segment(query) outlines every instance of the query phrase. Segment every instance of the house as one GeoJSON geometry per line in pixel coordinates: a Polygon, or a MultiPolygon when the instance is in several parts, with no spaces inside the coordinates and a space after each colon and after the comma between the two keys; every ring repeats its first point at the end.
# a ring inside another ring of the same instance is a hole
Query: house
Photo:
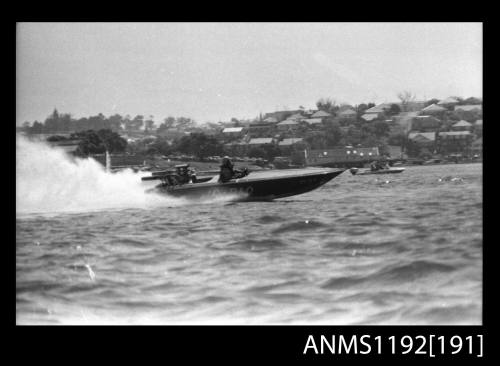
{"type": "Polygon", "coordinates": [[[78,149],[79,143],[82,141],[79,139],[72,139],[74,140],[70,140],[52,141],[54,142],[48,141],[49,146],[60,148],[59,149],[63,150],[67,153],[74,153],[78,149]]]}
{"type": "Polygon", "coordinates": [[[379,118],[379,115],[375,113],[370,113],[368,114],[364,114],[360,117],[366,121],[370,122],[379,118]]]}
{"type": "Polygon", "coordinates": [[[308,118],[299,113],[295,113],[297,114],[294,114],[288,117],[287,120],[290,120],[299,121],[303,119],[308,118]]]}
{"type": "Polygon", "coordinates": [[[472,125],[472,124],[464,120],[462,120],[452,125],[451,128],[455,131],[466,131],[471,129],[472,125]]]}
{"type": "Polygon", "coordinates": [[[403,154],[402,147],[400,146],[388,145],[388,150],[389,156],[393,159],[399,159],[403,158],[403,154]]]}
{"type": "Polygon", "coordinates": [[[357,112],[350,108],[348,108],[342,111],[337,114],[339,120],[342,121],[352,121],[356,120],[357,114],[357,112]]]}
{"type": "Polygon", "coordinates": [[[449,97],[437,103],[437,105],[447,108],[457,105],[459,102],[458,100],[452,97],[449,97]]]}
{"type": "Polygon", "coordinates": [[[483,120],[481,119],[477,119],[479,120],[476,120],[473,126],[474,133],[479,136],[482,136],[483,126],[483,120]]]}
{"type": "Polygon", "coordinates": [[[248,132],[252,137],[261,137],[264,135],[268,135],[272,133],[275,130],[276,124],[271,122],[253,122],[255,123],[251,123],[247,126],[248,132]]]}
{"type": "Polygon", "coordinates": [[[257,146],[270,145],[274,143],[274,139],[272,138],[252,138],[248,143],[249,146],[257,146]]]}
{"type": "Polygon", "coordinates": [[[278,122],[277,118],[273,117],[269,117],[265,119],[262,121],[269,123],[276,123],[278,122]]]}
{"type": "Polygon", "coordinates": [[[450,131],[448,132],[439,132],[438,136],[439,136],[440,139],[463,139],[471,137],[472,135],[470,131],[450,131]]]}
{"type": "Polygon", "coordinates": [[[422,112],[428,115],[431,114],[440,114],[446,111],[447,109],[443,107],[436,104],[432,104],[422,109],[422,112]]]}
{"type": "Polygon", "coordinates": [[[299,113],[299,114],[303,111],[301,110],[290,110],[286,111],[278,111],[264,114],[264,120],[268,119],[269,117],[277,119],[276,120],[276,122],[279,122],[284,120],[289,116],[299,113]]]}
{"type": "Polygon", "coordinates": [[[301,122],[305,123],[311,127],[315,128],[318,127],[322,126],[322,119],[320,118],[308,118],[310,119],[305,119],[301,121],[301,122]]]}
{"type": "Polygon", "coordinates": [[[458,153],[467,152],[471,147],[471,143],[474,135],[469,131],[452,131],[450,132],[439,132],[438,137],[438,148],[440,153],[458,153]]]}
{"type": "Polygon", "coordinates": [[[286,138],[284,139],[277,144],[281,147],[286,146],[290,146],[296,143],[302,142],[303,140],[303,138],[286,138]]]}
{"type": "Polygon", "coordinates": [[[320,110],[311,115],[311,118],[327,118],[333,116],[330,113],[320,110]]]}
{"type": "Polygon", "coordinates": [[[417,116],[413,117],[413,119],[411,123],[411,129],[414,130],[422,132],[426,132],[433,131],[437,130],[442,124],[442,122],[438,119],[433,116],[427,115],[420,115],[422,116],[417,116]]]}
{"type": "Polygon", "coordinates": [[[461,111],[468,112],[473,111],[482,112],[482,105],[480,104],[476,105],[458,105],[454,107],[454,110],[457,111],[461,111]]]}
{"type": "Polygon", "coordinates": [[[225,134],[234,136],[238,136],[243,134],[244,132],[244,127],[227,127],[222,130],[222,133],[225,134]]]}
{"type": "Polygon", "coordinates": [[[390,109],[390,105],[385,103],[382,103],[378,105],[365,110],[364,113],[367,114],[379,114],[384,113],[388,110],[390,109]]]}
{"type": "Polygon", "coordinates": [[[436,133],[434,132],[410,132],[408,136],[408,139],[416,143],[421,146],[432,146],[435,144],[436,140],[436,133]]]}
{"type": "Polygon", "coordinates": [[[279,142],[278,141],[278,146],[282,148],[288,148],[292,146],[292,145],[303,141],[303,138],[293,137],[291,138],[284,139],[279,142]]]}
{"type": "Polygon", "coordinates": [[[312,166],[339,167],[352,167],[356,166],[361,167],[365,164],[378,159],[380,155],[379,152],[378,147],[366,148],[349,146],[349,147],[333,149],[311,150],[307,150],[306,155],[306,161],[307,165],[312,166]]]}
{"type": "Polygon", "coordinates": [[[481,137],[477,139],[473,141],[473,142],[471,145],[471,154],[474,155],[482,156],[483,146],[483,141],[482,137],[481,137]]]}
{"type": "Polygon", "coordinates": [[[287,119],[287,120],[281,122],[277,124],[277,126],[278,130],[283,131],[289,130],[292,129],[297,129],[299,126],[299,122],[298,122],[294,120],[287,119]]]}

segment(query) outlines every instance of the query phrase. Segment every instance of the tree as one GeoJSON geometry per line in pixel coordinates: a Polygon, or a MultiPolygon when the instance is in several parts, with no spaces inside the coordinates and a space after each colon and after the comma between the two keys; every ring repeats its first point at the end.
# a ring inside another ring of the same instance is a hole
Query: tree
{"type": "Polygon", "coordinates": [[[120,114],[117,114],[110,116],[108,119],[109,128],[114,131],[117,132],[121,130],[122,130],[123,119],[121,115],[120,114]]]}
{"type": "Polygon", "coordinates": [[[266,159],[267,157],[267,153],[262,147],[256,146],[254,146],[250,148],[248,152],[248,157],[253,158],[259,158],[266,159]]]}
{"type": "Polygon", "coordinates": [[[403,132],[398,132],[390,135],[387,140],[389,145],[400,146],[405,146],[406,136],[403,132]]]}
{"type": "Polygon", "coordinates": [[[195,126],[195,122],[192,119],[184,117],[178,117],[176,120],[176,127],[181,130],[188,130],[194,127],[195,126]]]}
{"type": "Polygon", "coordinates": [[[142,115],[136,115],[132,121],[131,122],[131,129],[134,131],[138,131],[143,127],[144,123],[144,116],[142,115]]]}
{"type": "Polygon", "coordinates": [[[336,122],[330,122],[325,125],[324,133],[326,140],[326,147],[333,147],[338,146],[343,137],[343,133],[341,129],[339,124],[336,122]]]}
{"type": "Polygon", "coordinates": [[[470,97],[464,100],[464,104],[469,105],[473,105],[482,104],[482,103],[481,99],[474,97],[470,97]]]}
{"type": "Polygon", "coordinates": [[[424,103],[424,107],[426,107],[433,104],[437,104],[439,101],[438,99],[434,98],[433,98],[429,100],[424,103]]]}
{"type": "Polygon", "coordinates": [[[387,122],[383,121],[375,121],[373,124],[374,130],[374,134],[379,138],[384,136],[388,136],[390,131],[390,128],[387,122]]]}
{"type": "Polygon", "coordinates": [[[154,124],[155,124],[153,120],[153,116],[151,114],[148,119],[144,122],[145,124],[145,132],[146,132],[150,133],[154,128],[154,124]]]}
{"type": "Polygon", "coordinates": [[[213,136],[209,136],[203,133],[193,133],[187,136],[184,136],[179,140],[174,143],[174,150],[184,153],[193,155],[202,160],[209,156],[215,155],[219,155],[223,153],[223,145],[213,136]]]}
{"type": "Polygon", "coordinates": [[[339,110],[339,107],[333,99],[329,98],[320,98],[316,103],[318,110],[321,110],[329,113],[333,115],[339,110]]]}
{"type": "Polygon", "coordinates": [[[401,108],[396,104],[391,104],[389,111],[388,110],[389,115],[396,115],[400,113],[401,112],[401,108]]]}
{"type": "Polygon", "coordinates": [[[415,94],[410,91],[406,90],[397,94],[397,96],[401,101],[402,109],[403,111],[407,111],[408,109],[408,105],[415,100],[416,97],[415,94]]]}
{"type": "Polygon", "coordinates": [[[30,128],[31,128],[30,122],[26,121],[22,124],[22,131],[26,132],[30,132],[30,128]]]}
{"type": "Polygon", "coordinates": [[[70,139],[79,139],[80,142],[76,151],[76,155],[86,156],[90,154],[101,154],[107,151],[111,153],[124,151],[127,146],[127,141],[120,137],[117,133],[107,129],[102,129],[98,131],[90,130],[73,133],[70,135],[70,139]]]}

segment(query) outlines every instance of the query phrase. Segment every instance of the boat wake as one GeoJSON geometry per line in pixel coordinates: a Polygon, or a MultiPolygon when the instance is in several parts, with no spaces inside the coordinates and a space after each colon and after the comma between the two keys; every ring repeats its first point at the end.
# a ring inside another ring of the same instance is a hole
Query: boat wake
{"type": "MultiPolygon", "coordinates": [[[[72,157],[60,148],[52,147],[46,143],[31,141],[19,135],[16,139],[16,211],[18,215],[64,213],[110,210],[132,208],[147,209],[161,207],[172,207],[193,204],[190,200],[162,195],[145,193],[147,186],[140,180],[144,173],[135,173],[129,169],[115,173],[106,172],[105,168],[93,159],[84,159],[72,157]]],[[[209,197],[201,203],[222,202],[234,198],[223,196],[209,197]]]]}

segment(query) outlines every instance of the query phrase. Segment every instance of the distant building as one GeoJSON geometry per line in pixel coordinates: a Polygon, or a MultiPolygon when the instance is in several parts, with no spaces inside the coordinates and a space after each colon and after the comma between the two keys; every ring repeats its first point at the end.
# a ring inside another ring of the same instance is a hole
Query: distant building
{"type": "Polygon", "coordinates": [[[471,147],[471,154],[474,155],[478,155],[482,157],[483,145],[483,141],[482,137],[480,137],[472,142],[471,147]]]}
{"type": "Polygon", "coordinates": [[[224,135],[235,136],[240,136],[244,134],[244,127],[227,127],[222,130],[222,132],[224,135]]]}
{"type": "Polygon", "coordinates": [[[472,124],[464,120],[462,120],[452,125],[451,128],[455,131],[467,131],[471,129],[472,125],[472,124]]]}
{"type": "Polygon", "coordinates": [[[267,117],[269,118],[266,118],[262,121],[266,122],[271,123],[276,123],[278,122],[277,118],[273,117],[267,117]]]}
{"type": "Polygon", "coordinates": [[[257,146],[270,145],[274,143],[274,139],[272,138],[252,138],[248,143],[249,146],[257,146]]]}
{"type": "Polygon", "coordinates": [[[348,108],[338,113],[339,116],[348,117],[355,117],[357,114],[357,112],[350,108],[348,108]]]}
{"type": "Polygon", "coordinates": [[[437,103],[440,106],[446,107],[446,108],[457,105],[459,102],[458,100],[452,97],[449,97],[437,103]]]}
{"type": "Polygon", "coordinates": [[[333,116],[330,113],[320,110],[311,115],[311,118],[327,118],[333,116]]]}
{"type": "Polygon", "coordinates": [[[457,111],[463,111],[467,112],[472,111],[478,111],[478,112],[482,111],[482,105],[478,104],[479,105],[458,105],[454,107],[454,110],[457,111]]]}
{"type": "Polygon", "coordinates": [[[430,147],[435,145],[436,139],[436,133],[434,132],[410,132],[407,138],[420,146],[430,147]]]}
{"type": "Polygon", "coordinates": [[[379,119],[379,114],[377,113],[370,113],[368,114],[364,114],[360,117],[364,120],[368,122],[370,122],[379,119]]]}
{"type": "Polygon", "coordinates": [[[390,158],[395,159],[399,159],[403,158],[403,154],[402,147],[400,146],[389,145],[387,148],[388,148],[388,151],[390,158]]]}
{"type": "Polygon", "coordinates": [[[296,143],[302,142],[303,140],[303,138],[286,138],[284,139],[277,144],[281,147],[286,146],[290,146],[296,143]]]}
{"type": "Polygon", "coordinates": [[[287,120],[290,120],[299,121],[299,120],[307,118],[307,117],[299,113],[297,113],[292,115],[288,117],[287,116],[287,120]]]}
{"type": "Polygon", "coordinates": [[[356,166],[361,167],[365,164],[380,158],[378,147],[369,148],[353,147],[347,147],[345,148],[314,150],[306,150],[306,161],[307,165],[312,166],[339,167],[354,167],[356,166]]]}
{"type": "Polygon", "coordinates": [[[467,154],[470,153],[471,146],[472,140],[474,135],[469,131],[453,131],[449,132],[439,132],[438,137],[438,148],[441,153],[463,153],[467,154]]]}
{"type": "Polygon", "coordinates": [[[253,137],[262,137],[262,135],[269,135],[273,133],[276,127],[276,123],[266,122],[254,122],[256,123],[252,123],[247,126],[248,133],[253,137]]]}
{"type": "Polygon", "coordinates": [[[286,120],[281,122],[277,124],[277,126],[278,130],[283,131],[290,130],[294,130],[298,128],[300,123],[295,120],[292,120],[288,119],[286,120]]]}
{"type": "Polygon", "coordinates": [[[50,146],[52,147],[56,147],[59,149],[63,150],[68,153],[75,153],[78,148],[79,144],[81,140],[77,139],[72,139],[74,140],[69,140],[55,141],[53,142],[47,141],[50,146]]]}
{"type": "Polygon", "coordinates": [[[264,114],[264,120],[265,120],[271,117],[272,118],[276,119],[276,123],[285,120],[287,117],[298,113],[299,114],[303,111],[301,110],[289,110],[287,111],[278,111],[264,114]]]}
{"type": "Polygon", "coordinates": [[[440,114],[446,111],[447,109],[436,104],[432,104],[422,109],[422,112],[426,114],[440,114]]]}
{"type": "Polygon", "coordinates": [[[308,118],[310,119],[305,119],[301,121],[311,126],[320,125],[322,124],[322,119],[320,118],[308,118]]]}
{"type": "Polygon", "coordinates": [[[365,110],[364,113],[367,114],[379,114],[384,113],[388,110],[390,109],[390,104],[384,103],[382,103],[378,105],[365,110]]]}
{"type": "Polygon", "coordinates": [[[439,129],[442,124],[440,120],[433,116],[426,115],[422,115],[420,116],[415,116],[412,121],[411,128],[413,130],[423,132],[434,131],[438,129],[439,129]]]}

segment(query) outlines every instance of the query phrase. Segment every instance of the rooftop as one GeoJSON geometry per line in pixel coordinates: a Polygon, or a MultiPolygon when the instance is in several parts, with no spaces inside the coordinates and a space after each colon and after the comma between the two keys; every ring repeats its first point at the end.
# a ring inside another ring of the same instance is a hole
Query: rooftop
{"type": "Polygon", "coordinates": [[[232,127],[228,128],[224,128],[222,132],[225,133],[230,133],[241,132],[243,129],[243,127],[232,127]]]}
{"type": "Polygon", "coordinates": [[[437,112],[444,111],[447,109],[436,104],[432,104],[422,109],[422,111],[429,112],[437,112]]]}
{"type": "Polygon", "coordinates": [[[350,108],[346,109],[340,112],[339,115],[345,116],[348,115],[355,115],[356,113],[357,112],[350,108]]]}
{"type": "Polygon", "coordinates": [[[315,112],[311,117],[315,118],[320,117],[329,117],[332,115],[329,113],[324,111],[318,110],[320,111],[315,112]]]}
{"type": "Polygon", "coordinates": [[[286,138],[279,142],[280,147],[281,146],[286,146],[293,145],[295,143],[301,142],[304,140],[301,138],[286,138]]]}
{"type": "Polygon", "coordinates": [[[454,107],[455,112],[456,111],[458,110],[467,111],[478,110],[482,110],[482,105],[478,104],[479,105],[458,105],[454,107]]]}
{"type": "Polygon", "coordinates": [[[409,139],[413,140],[422,141],[426,140],[431,141],[435,141],[436,135],[436,133],[434,132],[410,132],[408,136],[409,139]]]}
{"type": "Polygon", "coordinates": [[[320,118],[312,118],[308,119],[304,119],[303,121],[309,124],[318,124],[322,123],[322,119],[320,118]]]}
{"type": "Polygon", "coordinates": [[[375,114],[364,114],[360,117],[367,121],[371,121],[378,118],[379,117],[375,114]]]}
{"type": "Polygon", "coordinates": [[[250,145],[268,144],[274,143],[273,142],[273,138],[253,138],[247,143],[250,145]]]}
{"type": "Polygon", "coordinates": [[[289,125],[297,125],[298,123],[297,121],[288,119],[286,120],[279,123],[278,122],[278,126],[289,125]]]}
{"type": "Polygon", "coordinates": [[[450,131],[448,132],[439,132],[439,136],[442,137],[447,137],[460,136],[464,136],[471,135],[470,131],[450,131]]]}
{"type": "Polygon", "coordinates": [[[452,127],[470,127],[472,124],[464,120],[462,120],[452,125],[452,127]]]}
{"type": "Polygon", "coordinates": [[[438,105],[455,104],[459,103],[460,102],[456,99],[452,97],[449,97],[437,103],[438,105]]]}

